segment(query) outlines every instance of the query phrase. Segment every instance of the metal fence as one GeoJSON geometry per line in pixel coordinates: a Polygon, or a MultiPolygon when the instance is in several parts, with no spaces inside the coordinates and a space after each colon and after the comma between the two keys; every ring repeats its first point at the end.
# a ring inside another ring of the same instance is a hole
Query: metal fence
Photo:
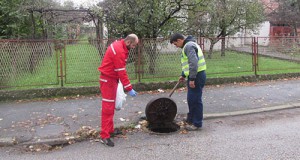
{"type": "Polygon", "coordinates": [[[225,54],[222,59],[222,54],[222,39],[217,39],[217,43],[214,44],[213,51],[211,58],[208,58],[209,54],[209,49],[211,45],[216,39],[212,38],[200,38],[199,41],[201,48],[204,50],[208,67],[207,71],[209,75],[215,74],[217,75],[229,73],[239,73],[236,75],[241,75],[244,73],[250,73],[255,75],[264,74],[291,73],[300,72],[300,37],[226,37],[224,40],[224,46],[225,54]],[[209,69],[212,67],[220,69],[209,69]]]}
{"type": "Polygon", "coordinates": [[[253,66],[252,37],[227,37],[223,39],[221,38],[218,39],[214,38],[202,38],[199,40],[203,50],[206,57],[207,65],[207,75],[219,75],[221,76],[225,74],[232,73],[236,73],[236,75],[253,74],[254,69],[253,66]],[[223,52],[222,49],[222,40],[223,42],[223,52]],[[210,51],[211,48],[211,53],[210,51]]]}
{"type": "MultiPolygon", "coordinates": [[[[0,89],[28,86],[36,86],[43,87],[51,85],[63,86],[72,84],[97,83],[99,78],[99,73],[97,69],[101,62],[107,46],[115,40],[62,40],[58,41],[52,40],[40,41],[0,40],[0,89]]],[[[291,37],[278,37],[274,38],[266,37],[227,37],[224,39],[202,38],[198,38],[198,42],[203,50],[207,63],[207,73],[208,77],[238,76],[271,73],[270,71],[275,71],[276,73],[299,72],[300,66],[300,53],[299,38],[291,37]],[[210,53],[211,44],[214,44],[210,53]]],[[[151,81],[158,78],[175,79],[180,75],[181,71],[180,61],[181,51],[169,43],[169,40],[161,39],[142,39],[136,49],[130,51],[127,67],[127,71],[130,79],[136,82],[140,82],[151,81]]]]}
{"type": "Polygon", "coordinates": [[[258,39],[257,37],[258,48],[257,46],[258,54],[258,66],[258,71],[274,71],[287,70],[300,72],[299,68],[300,60],[300,38],[298,37],[259,37],[258,39]],[[279,62],[275,65],[264,65],[271,60],[276,60],[279,62]]]}
{"type": "Polygon", "coordinates": [[[59,82],[58,74],[59,72],[58,55],[55,50],[53,41],[30,41],[8,40],[0,40],[0,63],[1,67],[0,72],[0,88],[9,87],[19,87],[29,85],[57,85],[59,82]]]}

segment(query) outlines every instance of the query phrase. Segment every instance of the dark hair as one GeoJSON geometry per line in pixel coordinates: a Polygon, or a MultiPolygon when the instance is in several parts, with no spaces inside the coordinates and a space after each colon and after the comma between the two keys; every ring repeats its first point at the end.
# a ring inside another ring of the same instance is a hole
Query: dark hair
{"type": "Polygon", "coordinates": [[[170,39],[170,42],[171,44],[179,39],[180,39],[184,40],[184,36],[182,34],[176,33],[172,35],[170,39]]]}

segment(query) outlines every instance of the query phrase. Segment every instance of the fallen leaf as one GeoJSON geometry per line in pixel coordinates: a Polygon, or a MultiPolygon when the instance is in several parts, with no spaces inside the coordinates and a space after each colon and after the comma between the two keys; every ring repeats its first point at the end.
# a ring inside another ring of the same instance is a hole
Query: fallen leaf
{"type": "Polygon", "coordinates": [[[147,126],[148,125],[148,121],[144,120],[140,121],[139,120],[139,124],[143,126],[147,126]]]}
{"type": "Polygon", "coordinates": [[[178,124],[176,125],[183,126],[185,125],[185,122],[181,121],[176,123],[178,124]]]}
{"type": "Polygon", "coordinates": [[[77,115],[75,113],[73,116],[72,114],[72,119],[78,118],[77,117],[77,115]]]}
{"type": "Polygon", "coordinates": [[[73,136],[68,137],[64,138],[69,141],[70,140],[74,140],[76,138],[73,136]]]}
{"type": "Polygon", "coordinates": [[[68,136],[72,134],[69,133],[64,133],[64,136],[68,136]]]}
{"type": "Polygon", "coordinates": [[[164,93],[164,90],[160,89],[157,90],[159,91],[157,92],[164,93]]]}
{"type": "Polygon", "coordinates": [[[224,122],[221,120],[214,122],[218,124],[219,124],[224,122]]]}
{"type": "Polygon", "coordinates": [[[187,89],[184,87],[183,87],[179,89],[179,91],[183,91],[187,89]]]}
{"type": "Polygon", "coordinates": [[[180,131],[180,134],[187,134],[189,132],[187,130],[184,130],[180,131]]]}
{"type": "Polygon", "coordinates": [[[141,127],[141,125],[139,124],[135,126],[135,129],[140,129],[141,127]]]}

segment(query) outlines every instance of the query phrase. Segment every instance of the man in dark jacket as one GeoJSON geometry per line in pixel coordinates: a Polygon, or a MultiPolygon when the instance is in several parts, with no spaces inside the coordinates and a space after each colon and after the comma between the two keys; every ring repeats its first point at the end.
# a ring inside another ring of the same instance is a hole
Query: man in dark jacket
{"type": "Polygon", "coordinates": [[[200,47],[190,35],[185,39],[183,35],[176,33],[171,36],[170,43],[175,45],[177,47],[182,48],[181,64],[182,66],[182,73],[179,79],[182,83],[187,76],[187,89],[188,87],[187,98],[189,110],[187,116],[187,120],[188,125],[186,127],[187,130],[192,131],[197,130],[202,127],[203,119],[203,112],[202,93],[206,80],[206,72],[205,74],[206,67],[206,63],[202,51],[200,47]]]}

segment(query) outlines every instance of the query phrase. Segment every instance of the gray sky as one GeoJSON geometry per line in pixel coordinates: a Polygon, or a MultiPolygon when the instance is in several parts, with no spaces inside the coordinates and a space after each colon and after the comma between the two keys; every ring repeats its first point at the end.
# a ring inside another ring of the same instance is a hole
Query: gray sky
{"type": "MultiPolygon", "coordinates": [[[[82,4],[84,6],[91,6],[92,4],[96,4],[98,2],[103,0],[70,0],[74,2],[76,6],[80,6],[82,4]]],[[[55,0],[62,3],[65,1],[68,1],[66,0],[55,0]]]]}

